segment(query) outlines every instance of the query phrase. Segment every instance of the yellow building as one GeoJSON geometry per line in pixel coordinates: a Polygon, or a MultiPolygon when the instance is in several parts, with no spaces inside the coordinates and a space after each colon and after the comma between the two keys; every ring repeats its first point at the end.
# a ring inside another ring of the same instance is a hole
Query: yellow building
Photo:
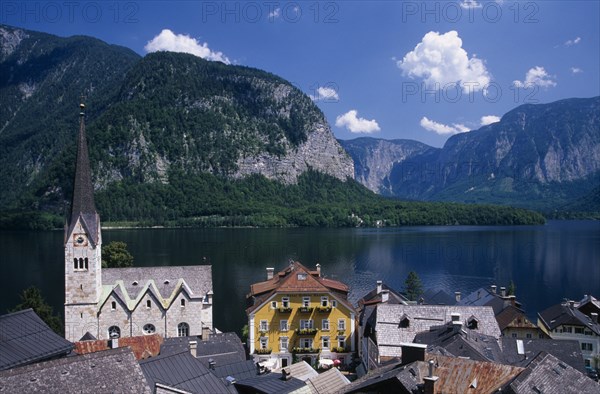
{"type": "Polygon", "coordinates": [[[284,367],[296,361],[304,360],[311,364],[331,365],[338,360],[347,364],[351,362],[352,354],[355,350],[355,310],[347,299],[349,287],[341,282],[321,277],[320,265],[316,265],[316,270],[312,271],[295,261],[284,270],[275,274],[273,268],[267,268],[267,281],[251,284],[251,291],[247,296],[250,306],[247,310],[249,333],[249,347],[255,361],[272,369],[284,367]]]}

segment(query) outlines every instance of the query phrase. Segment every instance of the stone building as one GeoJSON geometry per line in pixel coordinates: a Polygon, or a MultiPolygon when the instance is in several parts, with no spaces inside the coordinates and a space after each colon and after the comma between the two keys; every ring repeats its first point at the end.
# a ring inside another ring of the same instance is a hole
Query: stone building
{"type": "Polygon", "coordinates": [[[70,215],[66,223],[64,240],[65,258],[65,337],[72,342],[77,341],[87,333],[98,339],[116,339],[122,336],[148,335],[158,333],[165,337],[199,335],[213,330],[212,315],[212,271],[209,265],[169,267],[146,267],[101,269],[101,254],[102,240],[100,218],[95,207],[85,128],[84,107],[82,103],[81,108],[74,188],[70,215]]]}

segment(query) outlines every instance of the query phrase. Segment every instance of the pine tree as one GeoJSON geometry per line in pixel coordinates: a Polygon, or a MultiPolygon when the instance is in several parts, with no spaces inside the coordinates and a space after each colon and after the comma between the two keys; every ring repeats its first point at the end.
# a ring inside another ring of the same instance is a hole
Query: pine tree
{"type": "Polygon", "coordinates": [[[9,312],[15,312],[31,308],[53,331],[62,336],[64,335],[64,328],[62,319],[59,315],[54,315],[53,308],[47,304],[42,295],[40,290],[36,287],[32,286],[24,290],[20,297],[22,302],[9,312]]]}
{"type": "Polygon", "coordinates": [[[417,301],[419,297],[423,294],[423,289],[421,281],[419,277],[415,271],[410,271],[405,281],[405,286],[404,284],[405,291],[407,298],[411,301],[417,301]]]}

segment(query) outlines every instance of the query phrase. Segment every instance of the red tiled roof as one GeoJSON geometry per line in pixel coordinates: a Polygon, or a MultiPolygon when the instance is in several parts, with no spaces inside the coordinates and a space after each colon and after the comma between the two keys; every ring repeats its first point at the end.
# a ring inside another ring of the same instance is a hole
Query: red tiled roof
{"type": "MultiPolygon", "coordinates": [[[[163,337],[158,334],[151,335],[139,336],[118,338],[118,347],[130,347],[135,355],[136,360],[138,360],[156,356],[160,353],[160,347],[163,342],[163,337]]],[[[93,353],[110,349],[108,340],[94,340],[92,341],[85,341],[75,342],[75,352],[81,355],[91,353],[93,353]]]]}

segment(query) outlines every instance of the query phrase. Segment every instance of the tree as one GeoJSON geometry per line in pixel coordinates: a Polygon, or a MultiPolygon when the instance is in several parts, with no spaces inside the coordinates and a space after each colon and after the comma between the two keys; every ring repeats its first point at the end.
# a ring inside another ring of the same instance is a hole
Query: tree
{"type": "Polygon", "coordinates": [[[516,285],[515,285],[513,280],[511,280],[508,287],[507,291],[507,295],[509,296],[517,294],[516,293],[516,285]]]}
{"type": "Polygon", "coordinates": [[[117,241],[113,241],[106,245],[102,250],[102,268],[118,268],[129,267],[133,266],[133,261],[134,259],[127,249],[127,245],[125,242],[117,241]]]}
{"type": "Polygon", "coordinates": [[[421,281],[419,277],[415,271],[410,271],[405,281],[405,286],[404,284],[405,291],[407,298],[411,301],[416,301],[423,294],[423,290],[421,281]]]}
{"type": "Polygon", "coordinates": [[[249,335],[249,327],[247,324],[242,327],[242,340],[245,344],[247,342],[249,335]]]}
{"type": "Polygon", "coordinates": [[[33,286],[24,290],[20,297],[22,302],[14,307],[15,308],[9,312],[15,312],[31,308],[53,331],[62,336],[64,336],[64,328],[61,316],[57,315],[54,315],[53,308],[47,304],[42,295],[40,290],[37,287],[33,286]]]}

